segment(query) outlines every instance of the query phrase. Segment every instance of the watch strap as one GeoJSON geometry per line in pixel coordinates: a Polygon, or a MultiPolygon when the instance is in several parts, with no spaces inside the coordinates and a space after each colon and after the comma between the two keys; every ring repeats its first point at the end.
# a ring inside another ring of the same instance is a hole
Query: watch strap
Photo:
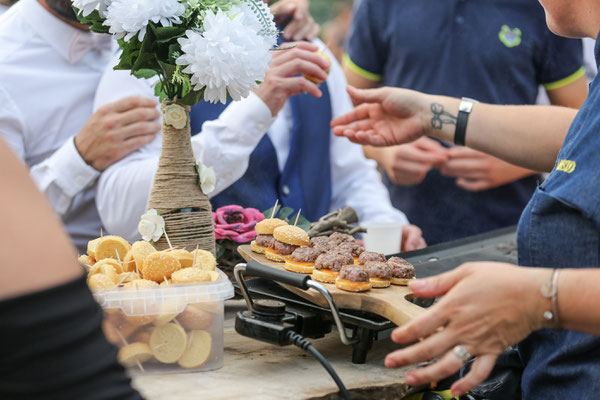
{"type": "Polygon", "coordinates": [[[462,98],[459,105],[459,109],[455,131],[454,139],[454,143],[457,145],[464,146],[466,142],[466,132],[469,116],[472,110],[473,104],[478,101],[472,99],[466,98],[462,98]]]}

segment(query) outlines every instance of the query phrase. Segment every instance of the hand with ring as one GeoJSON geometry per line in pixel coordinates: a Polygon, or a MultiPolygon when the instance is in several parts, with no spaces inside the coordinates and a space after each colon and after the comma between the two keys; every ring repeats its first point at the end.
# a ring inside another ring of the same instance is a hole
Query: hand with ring
{"type": "Polygon", "coordinates": [[[465,264],[450,272],[426,279],[410,282],[410,288],[416,295],[428,298],[444,296],[424,313],[410,322],[395,329],[391,339],[400,344],[414,344],[388,354],[385,361],[387,367],[394,368],[421,363],[442,356],[437,362],[406,372],[405,381],[411,385],[419,385],[438,381],[457,372],[471,357],[476,357],[470,372],[451,386],[452,396],[462,395],[481,383],[490,373],[499,354],[507,348],[523,339],[532,331],[546,326],[543,314],[549,305],[547,300],[540,293],[540,288],[549,278],[550,270],[542,268],[520,268],[507,264],[487,262],[465,264]]]}

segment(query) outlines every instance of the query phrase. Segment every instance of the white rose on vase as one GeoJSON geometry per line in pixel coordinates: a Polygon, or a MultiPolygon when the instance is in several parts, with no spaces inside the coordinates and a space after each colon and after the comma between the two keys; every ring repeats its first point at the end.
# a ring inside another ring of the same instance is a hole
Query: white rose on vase
{"type": "Polygon", "coordinates": [[[202,164],[196,164],[196,169],[198,173],[198,178],[199,184],[204,194],[208,194],[214,191],[216,183],[216,176],[213,167],[207,167],[202,164]]]}
{"type": "Polygon", "coordinates": [[[157,242],[164,233],[165,229],[165,223],[163,217],[158,214],[157,210],[153,209],[149,209],[146,213],[142,215],[141,219],[138,225],[138,230],[142,237],[146,241],[157,242]]]}
{"type": "Polygon", "coordinates": [[[188,119],[186,110],[181,106],[177,104],[169,104],[164,107],[163,112],[163,121],[166,125],[170,125],[177,129],[183,129],[187,124],[187,119],[188,119]]]}

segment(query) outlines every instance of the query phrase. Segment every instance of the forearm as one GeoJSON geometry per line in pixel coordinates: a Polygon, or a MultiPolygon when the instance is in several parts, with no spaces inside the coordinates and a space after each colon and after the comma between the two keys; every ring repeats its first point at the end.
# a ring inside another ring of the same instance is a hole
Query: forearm
{"type": "MultiPolygon", "coordinates": [[[[569,127],[578,111],[568,108],[545,106],[507,106],[483,104],[475,104],[469,118],[466,134],[466,145],[474,149],[479,150],[525,168],[538,171],[549,171],[553,168],[559,151],[569,127]]],[[[424,111],[422,115],[422,122],[427,134],[449,142],[453,142],[460,100],[442,96],[426,96],[423,100],[421,106],[424,111]]]]}
{"type": "Polygon", "coordinates": [[[600,309],[597,305],[600,299],[600,288],[597,283],[600,282],[600,269],[565,269],[560,272],[558,283],[558,296],[557,294],[559,320],[562,328],[580,331],[596,335],[600,335],[600,309]]]}

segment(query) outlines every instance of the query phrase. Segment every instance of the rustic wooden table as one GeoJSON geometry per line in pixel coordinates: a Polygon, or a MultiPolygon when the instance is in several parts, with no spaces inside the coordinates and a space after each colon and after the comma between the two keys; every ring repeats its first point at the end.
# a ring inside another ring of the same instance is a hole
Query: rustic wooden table
{"type": "MultiPolygon", "coordinates": [[[[310,355],[293,346],[281,347],[274,346],[238,335],[234,330],[235,312],[245,309],[245,302],[237,300],[226,302],[224,368],[215,371],[166,375],[139,376],[134,378],[134,386],[149,400],[228,399],[236,398],[272,400],[279,399],[304,399],[321,396],[337,391],[336,385],[320,364],[310,355]]],[[[371,387],[394,387],[397,393],[399,387],[404,392],[403,377],[404,370],[391,370],[384,367],[383,362],[385,355],[397,347],[389,340],[375,341],[365,364],[357,365],[351,363],[351,347],[342,344],[335,330],[324,338],[312,341],[315,346],[331,363],[348,389],[371,387]]]]}

